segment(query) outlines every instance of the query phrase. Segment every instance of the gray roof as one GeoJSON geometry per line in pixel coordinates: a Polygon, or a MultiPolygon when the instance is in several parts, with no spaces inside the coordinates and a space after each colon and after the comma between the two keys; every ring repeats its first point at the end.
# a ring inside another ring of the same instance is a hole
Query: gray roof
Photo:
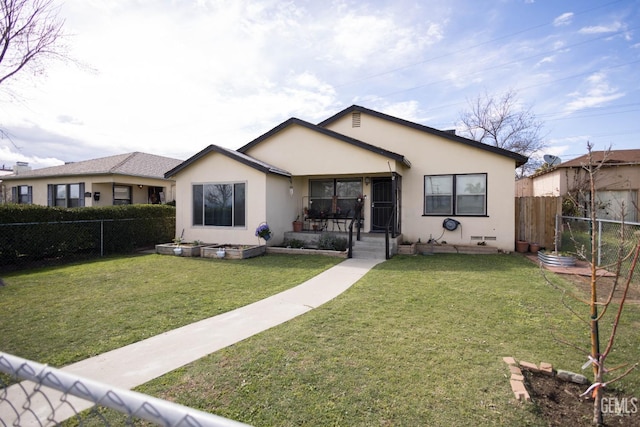
{"type": "Polygon", "coordinates": [[[44,168],[27,171],[21,171],[18,176],[14,174],[3,176],[3,180],[68,176],[89,175],[110,175],[115,174],[151,178],[164,179],[165,172],[174,168],[182,162],[182,160],[176,159],[140,152],[134,152],[77,162],[57,166],[44,168]]]}

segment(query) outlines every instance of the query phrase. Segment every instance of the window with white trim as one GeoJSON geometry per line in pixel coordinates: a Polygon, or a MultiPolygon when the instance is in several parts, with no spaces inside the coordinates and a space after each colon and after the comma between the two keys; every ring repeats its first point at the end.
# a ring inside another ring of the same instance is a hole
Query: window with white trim
{"type": "Polygon", "coordinates": [[[192,186],[193,198],[193,225],[240,227],[246,226],[246,183],[208,183],[206,184],[195,184],[192,186]]]}
{"type": "Polygon", "coordinates": [[[487,173],[481,173],[479,174],[463,174],[429,175],[425,176],[424,189],[424,215],[452,215],[485,216],[487,212],[487,173]]]}

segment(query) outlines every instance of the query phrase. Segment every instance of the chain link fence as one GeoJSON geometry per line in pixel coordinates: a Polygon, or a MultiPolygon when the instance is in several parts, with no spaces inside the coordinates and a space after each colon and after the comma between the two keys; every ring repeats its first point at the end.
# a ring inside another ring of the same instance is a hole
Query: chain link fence
{"type": "Polygon", "coordinates": [[[0,352],[0,371],[6,376],[0,375],[0,426],[53,426],[62,425],[102,426],[141,425],[142,419],[154,425],[177,427],[238,427],[247,425],[239,422],[132,391],[115,388],[95,381],[79,377],[63,371],[5,353],[0,352]],[[114,416],[103,410],[107,408],[122,415],[114,416]]]}
{"type": "Polygon", "coordinates": [[[158,217],[156,218],[110,219],[48,222],[0,223],[0,269],[7,270],[13,268],[24,268],[64,261],[69,261],[122,253],[129,253],[141,248],[152,247],[157,243],[167,243],[175,237],[175,217],[158,217]]]}
{"type": "MultiPolygon", "coordinates": [[[[568,217],[563,216],[557,235],[560,236],[558,250],[573,253],[583,256],[590,261],[591,251],[591,230],[595,228],[596,232],[596,242],[595,240],[597,258],[596,262],[597,266],[611,271],[615,268],[614,265],[620,257],[625,257],[633,250],[640,240],[640,223],[597,219],[593,224],[590,218],[568,217]]],[[[621,273],[626,276],[630,268],[631,260],[628,256],[622,263],[621,273]]],[[[636,272],[633,278],[634,283],[640,282],[640,275],[636,272]]]]}

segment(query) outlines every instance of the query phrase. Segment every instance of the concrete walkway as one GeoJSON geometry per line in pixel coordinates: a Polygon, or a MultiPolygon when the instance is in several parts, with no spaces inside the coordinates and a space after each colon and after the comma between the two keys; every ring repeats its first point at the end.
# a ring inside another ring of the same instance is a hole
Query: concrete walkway
{"type": "MultiPolygon", "coordinates": [[[[150,338],[64,367],[62,371],[122,389],[131,389],[216,351],[303,314],[338,296],[356,282],[372,268],[384,260],[364,259],[348,259],[295,287],[265,299],[217,316],[200,321],[150,338]]],[[[84,401],[75,402],[76,409],[84,402],[84,409],[93,406],[84,401]]],[[[0,407],[0,420],[5,415],[0,407]]],[[[63,414],[56,412],[56,418],[60,421],[58,416],[63,414]]]]}

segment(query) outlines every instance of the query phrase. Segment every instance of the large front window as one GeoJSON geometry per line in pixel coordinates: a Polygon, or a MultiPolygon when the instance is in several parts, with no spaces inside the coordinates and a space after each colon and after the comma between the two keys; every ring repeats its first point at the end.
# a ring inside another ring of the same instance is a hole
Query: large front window
{"type": "Polygon", "coordinates": [[[314,217],[332,214],[339,214],[353,216],[354,212],[354,207],[357,197],[362,194],[362,180],[357,178],[345,179],[333,179],[311,180],[310,185],[309,216],[314,217]]]}
{"type": "Polygon", "coordinates": [[[481,216],[486,215],[487,174],[444,175],[437,175],[425,176],[424,189],[425,187],[424,210],[424,215],[474,215],[481,216]]]}
{"type": "Polygon", "coordinates": [[[48,186],[49,196],[49,206],[63,207],[68,208],[84,206],[84,183],[80,183],[76,184],[68,184],[50,185],[48,186]]]}
{"type": "Polygon", "coordinates": [[[210,184],[199,184],[193,185],[193,225],[222,226],[245,226],[246,209],[245,196],[246,183],[212,183],[210,184]]]}

